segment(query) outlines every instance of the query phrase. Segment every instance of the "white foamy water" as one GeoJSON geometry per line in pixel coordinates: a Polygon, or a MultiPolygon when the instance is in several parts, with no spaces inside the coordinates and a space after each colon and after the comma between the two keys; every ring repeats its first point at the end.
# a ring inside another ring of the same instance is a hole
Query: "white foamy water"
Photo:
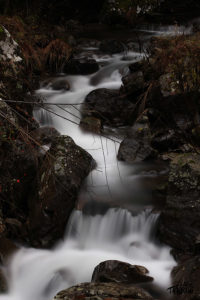
{"type": "MultiPolygon", "coordinates": [[[[90,281],[94,267],[104,260],[114,259],[144,266],[149,269],[150,273],[155,279],[155,284],[165,288],[170,284],[170,272],[175,263],[170,254],[170,248],[156,244],[153,236],[158,215],[153,214],[150,210],[141,210],[140,206],[140,213],[134,216],[128,210],[112,208],[102,215],[85,215],[80,211],[74,211],[67,226],[65,238],[54,250],[21,249],[13,258],[7,272],[9,280],[9,291],[7,295],[0,296],[0,300],[49,300],[60,290],[81,282],[90,281]]],[[[133,208],[138,206],[136,198],[141,202],[145,192],[141,185],[139,176],[135,175],[135,166],[130,166],[117,162],[116,157],[120,139],[116,137],[114,129],[110,135],[113,140],[89,133],[85,133],[79,128],[81,104],[88,93],[95,89],[102,87],[117,89],[121,86],[121,78],[127,71],[127,65],[139,59],[139,54],[135,52],[130,61],[123,60],[123,55],[115,55],[106,59],[106,65],[99,70],[96,74],[88,76],[67,76],[71,89],[66,92],[57,92],[43,88],[37,92],[46,97],[47,103],[60,104],[67,104],[62,106],[46,105],[48,112],[44,109],[35,110],[35,116],[42,125],[52,125],[63,134],[68,134],[74,139],[76,143],[91,153],[97,163],[97,168],[88,177],[85,188],[80,194],[79,203],[89,199],[93,201],[120,201],[125,203],[127,198],[133,208]],[[66,120],[70,119],[73,123],[66,120]]]]}
{"type": "Polygon", "coordinates": [[[155,277],[155,283],[163,287],[169,286],[170,280],[169,273],[174,264],[169,252],[169,248],[156,245],[152,240],[158,215],[150,213],[149,209],[136,216],[132,216],[127,210],[117,209],[109,209],[105,215],[99,215],[93,216],[83,215],[81,211],[74,211],[72,215],[67,228],[65,241],[61,243],[53,250],[21,249],[13,258],[9,271],[11,275],[9,295],[0,297],[1,300],[9,299],[10,300],[45,300],[50,299],[60,290],[76,284],[82,282],[90,281],[94,267],[104,260],[114,259],[144,266],[148,268],[151,276],[155,277]]]}

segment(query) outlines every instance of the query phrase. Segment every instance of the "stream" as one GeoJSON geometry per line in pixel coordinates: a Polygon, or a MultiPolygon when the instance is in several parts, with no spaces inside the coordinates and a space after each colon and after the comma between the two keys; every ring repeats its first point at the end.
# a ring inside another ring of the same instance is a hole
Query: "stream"
{"type": "MultiPolygon", "coordinates": [[[[176,264],[170,253],[170,248],[164,245],[160,245],[155,236],[158,216],[151,190],[144,183],[162,175],[163,169],[155,165],[144,163],[139,163],[130,165],[117,161],[116,157],[120,143],[126,131],[126,128],[106,128],[107,137],[85,132],[78,126],[81,116],[82,103],[87,94],[98,88],[119,89],[122,83],[121,78],[128,73],[128,65],[141,59],[144,54],[137,51],[129,51],[125,53],[110,55],[100,53],[97,47],[84,47],[78,57],[85,56],[93,58],[100,64],[100,69],[97,73],[86,76],[67,76],[63,74],[58,75],[55,80],[66,78],[70,85],[70,91],[54,91],[47,85],[36,92],[43,96],[48,103],[61,105],[46,105],[47,111],[43,109],[35,109],[34,116],[39,122],[41,126],[53,126],[62,134],[71,136],[76,143],[92,155],[97,163],[96,169],[92,171],[86,180],[79,195],[77,207],[73,212],[67,226],[64,240],[59,242],[53,250],[43,250],[27,248],[21,248],[11,260],[9,267],[5,271],[9,281],[9,293],[0,296],[0,300],[50,300],[62,289],[69,287],[78,283],[90,281],[94,268],[102,261],[115,259],[137,265],[146,266],[154,280],[155,285],[164,291],[170,286],[170,272],[176,264]],[[68,122],[65,118],[69,119],[73,122],[68,122]]],[[[174,32],[174,28],[152,28],[148,29],[144,27],[139,30],[143,33],[143,41],[149,40],[154,34],[169,34],[174,32]]]]}

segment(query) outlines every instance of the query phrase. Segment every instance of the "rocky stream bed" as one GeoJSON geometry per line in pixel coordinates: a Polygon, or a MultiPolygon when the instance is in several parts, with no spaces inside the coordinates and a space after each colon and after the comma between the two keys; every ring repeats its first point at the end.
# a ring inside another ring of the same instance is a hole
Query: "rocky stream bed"
{"type": "Polygon", "coordinates": [[[189,35],[183,35],[175,29],[175,36],[169,35],[169,27],[162,36],[141,30],[140,43],[136,40],[140,31],[133,30],[123,38],[123,31],[112,30],[105,33],[106,39],[102,38],[101,25],[94,27],[81,25],[77,22],[69,22],[67,30],[61,26],[52,31],[51,35],[44,36],[42,31],[35,37],[31,36],[20,19],[2,17],[0,29],[0,65],[1,69],[0,90],[0,255],[1,262],[0,277],[1,300],[50,299],[60,290],[54,299],[114,300],[119,299],[176,299],[193,300],[200,299],[200,157],[199,150],[200,144],[199,43],[200,35],[196,28],[192,31],[192,25],[184,29],[189,35]],[[160,284],[158,269],[152,277],[152,269],[161,268],[161,266],[172,279],[167,284],[175,286],[172,295],[164,283],[160,284]],[[88,148],[88,144],[97,147],[98,153],[88,148]],[[70,27],[76,32],[75,37],[68,33],[70,27]],[[16,25],[21,34],[22,40],[15,32],[16,25]],[[115,226],[121,232],[116,238],[115,226]],[[24,43],[29,34],[30,43],[24,43]],[[78,280],[88,279],[86,284],[78,280]],[[97,180],[98,188],[94,187],[97,180]]]}

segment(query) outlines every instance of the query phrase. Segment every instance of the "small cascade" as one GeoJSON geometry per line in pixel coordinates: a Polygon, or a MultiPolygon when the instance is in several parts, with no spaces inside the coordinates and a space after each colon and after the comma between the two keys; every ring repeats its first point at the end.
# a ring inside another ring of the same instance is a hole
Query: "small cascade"
{"type": "Polygon", "coordinates": [[[86,197],[86,204],[89,198],[93,202],[105,202],[109,206],[115,206],[124,208],[107,208],[103,214],[94,213],[89,214],[77,209],[72,214],[67,227],[64,241],[60,242],[53,250],[43,250],[28,248],[23,248],[15,254],[6,273],[9,284],[9,291],[7,295],[1,295],[0,300],[50,300],[60,290],[82,282],[90,281],[94,268],[101,262],[107,260],[118,260],[146,267],[154,279],[155,284],[166,290],[170,283],[170,273],[175,263],[168,247],[156,243],[155,236],[158,214],[152,213],[151,202],[146,203],[143,198],[151,199],[150,193],[146,194],[145,188],[141,184],[141,176],[136,174],[140,167],[133,165],[129,166],[124,163],[117,161],[116,156],[121,138],[115,130],[112,137],[115,141],[93,134],[84,132],[79,128],[81,104],[88,93],[97,88],[119,89],[122,83],[121,77],[126,74],[128,65],[139,60],[142,56],[141,53],[128,53],[125,60],[124,54],[110,55],[100,57],[95,53],[95,59],[102,64],[100,70],[95,74],[84,76],[65,76],[70,86],[70,91],[54,91],[50,88],[44,87],[36,92],[45,97],[48,105],[34,111],[34,116],[39,122],[41,126],[54,126],[61,134],[70,135],[75,142],[91,154],[97,162],[97,169],[91,172],[79,197],[79,205],[86,197]],[[138,212],[133,214],[128,209],[138,212]]]}
{"type": "Polygon", "coordinates": [[[143,265],[149,269],[150,275],[154,277],[155,283],[161,287],[167,287],[170,281],[169,270],[174,266],[174,262],[169,253],[169,248],[158,245],[154,243],[153,238],[155,231],[158,214],[152,214],[150,210],[145,210],[135,216],[125,209],[117,209],[113,208],[108,210],[104,216],[98,214],[94,216],[86,215],[77,210],[73,212],[66,230],[65,240],[58,245],[54,250],[43,250],[22,248],[12,259],[8,272],[11,276],[9,279],[9,294],[5,296],[1,296],[0,300],[49,300],[60,290],[81,282],[86,282],[91,280],[92,273],[95,267],[101,262],[105,260],[118,260],[139,265],[143,265]]]}

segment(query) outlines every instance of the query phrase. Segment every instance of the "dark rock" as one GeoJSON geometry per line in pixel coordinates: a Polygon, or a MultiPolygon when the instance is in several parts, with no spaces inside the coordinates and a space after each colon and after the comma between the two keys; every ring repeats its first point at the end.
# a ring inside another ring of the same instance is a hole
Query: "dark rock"
{"type": "Polygon", "coordinates": [[[99,134],[100,134],[101,130],[101,120],[93,117],[85,117],[85,118],[81,120],[80,124],[81,128],[87,131],[93,132],[99,134]]]}
{"type": "Polygon", "coordinates": [[[153,148],[154,148],[160,152],[171,151],[179,150],[182,145],[183,145],[184,141],[182,140],[181,139],[180,132],[176,132],[175,130],[171,129],[163,129],[163,131],[160,127],[160,130],[155,132],[156,133],[152,134],[151,144],[153,148]]]}
{"type": "Polygon", "coordinates": [[[118,91],[103,88],[95,90],[88,94],[86,98],[85,98],[83,114],[84,117],[88,116],[97,118],[101,119],[103,124],[114,126],[125,125],[132,124],[134,118],[135,108],[135,104],[132,103],[124,97],[120,95],[118,91]]]}
{"type": "Polygon", "coordinates": [[[111,282],[128,284],[132,284],[145,282],[149,282],[153,281],[153,278],[147,275],[149,272],[145,267],[141,266],[133,265],[123,262],[115,260],[109,260],[101,263],[95,268],[92,277],[92,281],[95,282],[111,282]]]}
{"type": "Polygon", "coordinates": [[[156,152],[151,146],[151,133],[149,128],[148,119],[148,118],[144,113],[131,129],[128,135],[122,142],[119,149],[118,154],[118,159],[124,161],[131,163],[139,161],[141,161],[153,158],[156,156],[156,152]]]}
{"type": "Polygon", "coordinates": [[[197,240],[199,235],[200,221],[200,167],[199,169],[200,161],[200,155],[193,153],[187,153],[183,154],[172,154],[171,159],[169,177],[168,182],[167,199],[165,207],[160,216],[159,221],[158,231],[160,239],[172,247],[178,252],[188,252],[195,253],[197,250],[197,240]]]}
{"type": "Polygon", "coordinates": [[[149,294],[142,289],[137,287],[124,285],[125,284],[115,283],[83,283],[78,285],[62,291],[57,294],[54,298],[56,300],[72,300],[70,299],[76,300],[80,299],[87,300],[114,300],[118,299],[123,300],[127,299],[128,300],[142,299],[149,300],[153,299],[149,294]]]}
{"type": "Polygon", "coordinates": [[[11,256],[19,249],[14,243],[14,242],[7,238],[3,237],[1,237],[0,240],[0,261],[2,265],[7,265],[9,261],[11,256]]]}
{"type": "Polygon", "coordinates": [[[176,267],[173,269],[172,274],[173,285],[178,285],[180,288],[180,290],[184,288],[185,292],[178,296],[177,299],[186,300],[193,300],[200,299],[200,289],[199,291],[200,283],[200,256],[196,256],[185,260],[176,267]]]}
{"type": "MultiPolygon", "coordinates": [[[[9,107],[1,102],[0,104],[2,113],[5,113],[14,126],[13,127],[8,121],[1,117],[1,130],[0,143],[1,147],[0,156],[0,163],[1,201],[0,199],[2,214],[2,219],[4,219],[4,223],[8,236],[16,238],[16,231],[21,230],[16,224],[16,222],[12,224],[8,222],[5,225],[5,220],[16,219],[18,224],[25,222],[28,209],[28,199],[32,192],[34,187],[37,170],[38,154],[35,150],[28,137],[23,130],[20,138],[19,133],[14,127],[15,125],[19,129],[19,123],[17,117],[9,107]]],[[[22,235],[22,233],[18,232],[18,237],[22,235]]]]}
{"type": "Polygon", "coordinates": [[[99,70],[99,66],[97,62],[93,59],[84,58],[80,59],[72,59],[67,62],[64,66],[63,68],[63,72],[70,75],[86,75],[94,73],[98,71],[99,70]]]}
{"type": "Polygon", "coordinates": [[[135,62],[130,65],[129,64],[129,69],[131,73],[133,73],[137,72],[142,71],[143,65],[142,61],[138,61],[140,62],[135,62]]]}
{"type": "Polygon", "coordinates": [[[53,141],[49,150],[44,159],[40,170],[38,188],[38,197],[37,201],[33,201],[30,203],[29,230],[31,240],[33,245],[37,246],[41,245],[46,246],[52,245],[56,240],[62,237],[64,232],[69,215],[74,208],[77,197],[81,184],[94,165],[94,162],[91,156],[85,151],[74,143],[70,137],[66,136],[58,136],[53,141]]]}
{"type": "Polygon", "coordinates": [[[115,40],[105,40],[101,42],[99,47],[100,51],[107,53],[113,54],[118,53],[120,53],[126,51],[126,47],[125,46],[122,42],[115,40]]]}
{"type": "Polygon", "coordinates": [[[200,146],[200,125],[196,126],[196,127],[192,129],[192,139],[196,145],[200,146]]]}
{"type": "Polygon", "coordinates": [[[60,136],[60,134],[55,128],[51,127],[43,126],[45,127],[41,127],[35,130],[30,132],[30,136],[36,141],[40,144],[43,145],[51,144],[56,137],[60,136]]]}
{"type": "Polygon", "coordinates": [[[0,267],[0,293],[4,293],[7,292],[8,288],[8,286],[6,278],[2,269],[0,267]]]}
{"type": "Polygon", "coordinates": [[[148,114],[152,136],[152,146],[160,152],[175,151],[180,151],[183,145],[187,143],[192,143],[191,129],[194,127],[194,121],[196,118],[196,113],[195,94],[191,93],[186,94],[174,95],[169,96],[165,97],[161,95],[159,88],[153,88],[149,93],[148,98],[148,102],[147,104],[150,109],[148,109],[148,114]]]}
{"type": "Polygon", "coordinates": [[[168,192],[171,194],[182,195],[193,195],[192,199],[193,198],[197,198],[199,197],[200,187],[200,155],[196,153],[187,153],[183,154],[174,154],[174,156],[171,161],[170,167],[169,180],[169,188],[168,192]]]}
{"type": "Polygon", "coordinates": [[[129,93],[136,95],[136,92],[139,93],[144,89],[144,80],[143,73],[140,71],[137,72],[129,74],[122,78],[123,87],[122,85],[121,89],[122,91],[128,94],[131,94],[129,93]]]}
{"type": "MultiPolygon", "coordinates": [[[[0,231],[1,235],[20,242],[24,242],[36,246],[43,246],[52,245],[57,239],[62,237],[69,215],[74,207],[77,195],[82,182],[88,174],[92,167],[92,157],[74,143],[70,137],[62,137],[55,129],[48,127],[39,128],[27,134],[20,128],[21,135],[3,116],[0,120],[0,128],[1,132],[0,139],[0,191],[1,195],[0,200],[0,231]]],[[[17,117],[9,107],[4,102],[0,102],[1,113],[6,115],[17,128],[20,127],[17,117]]]]}
{"type": "Polygon", "coordinates": [[[41,84],[47,88],[50,88],[54,90],[62,90],[66,91],[70,89],[70,87],[69,83],[66,79],[61,77],[61,78],[46,80],[41,84]]]}

